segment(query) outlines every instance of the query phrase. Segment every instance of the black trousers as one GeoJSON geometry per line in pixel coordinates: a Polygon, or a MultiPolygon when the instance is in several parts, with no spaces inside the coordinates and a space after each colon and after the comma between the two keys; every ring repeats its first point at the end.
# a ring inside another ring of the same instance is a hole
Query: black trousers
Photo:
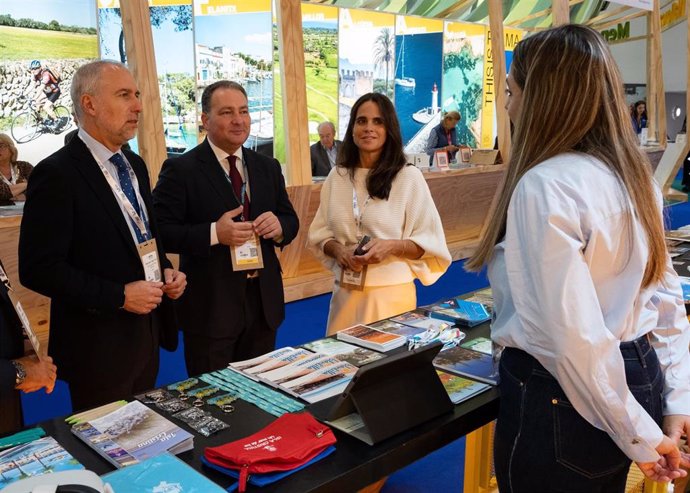
{"type": "Polygon", "coordinates": [[[265,319],[258,277],[247,280],[246,303],[244,307],[242,331],[226,338],[212,338],[197,334],[184,333],[185,359],[188,375],[193,376],[227,367],[228,363],[252,358],[272,351],[275,347],[276,331],[269,326],[265,319]]]}
{"type": "MultiPolygon", "coordinates": [[[[500,383],[501,401],[495,436],[494,453],[495,467],[500,493],[518,493],[558,492],[569,493],[624,492],[627,475],[631,461],[607,434],[591,425],[573,408],[559,384],[537,360],[524,351],[506,347],[500,361],[500,383]]],[[[626,380],[631,393],[656,422],[661,426],[663,397],[663,376],[656,353],[646,337],[620,344],[625,366],[626,380]]]]}

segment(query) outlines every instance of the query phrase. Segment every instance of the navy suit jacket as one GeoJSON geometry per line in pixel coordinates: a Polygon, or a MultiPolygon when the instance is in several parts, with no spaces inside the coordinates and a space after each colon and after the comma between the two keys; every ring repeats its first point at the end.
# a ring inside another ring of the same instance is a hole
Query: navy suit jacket
{"type": "MultiPolygon", "coordinates": [[[[141,354],[137,349],[152,337],[166,349],[174,350],[177,344],[177,326],[173,301],[164,296],[162,305],[148,315],[137,315],[123,310],[125,284],[145,279],[137,247],[116,199],[96,162],[84,142],[77,137],[35,167],[29,180],[19,243],[19,272],[22,285],[51,298],[50,339],[49,352],[58,368],[58,377],[71,382],[91,381],[120,382],[117,373],[135,371],[147,364],[148,355],[141,354]]],[[[156,240],[162,269],[171,266],[164,253],[153,210],[148,173],[144,162],[139,156],[129,151],[124,152],[138,180],[140,194],[149,213],[150,227],[156,240]]]]}
{"type": "MultiPolygon", "coordinates": [[[[234,195],[232,188],[209,143],[205,141],[181,156],[166,160],[160,173],[158,182],[153,192],[154,204],[167,251],[180,254],[180,269],[187,274],[188,285],[179,305],[179,314],[183,332],[217,338],[234,336],[244,330],[242,317],[247,278],[245,271],[233,271],[229,247],[221,244],[210,246],[210,226],[226,212],[240,206],[234,195]]],[[[243,160],[246,165],[250,190],[250,220],[267,211],[272,211],[281,223],[284,241],[278,246],[271,240],[261,239],[264,268],[260,271],[259,280],[265,318],[271,328],[276,329],[284,318],[284,298],[280,265],[274,247],[288,245],[297,235],[299,221],[285,189],[285,184],[278,161],[243,147],[243,160]]]]}

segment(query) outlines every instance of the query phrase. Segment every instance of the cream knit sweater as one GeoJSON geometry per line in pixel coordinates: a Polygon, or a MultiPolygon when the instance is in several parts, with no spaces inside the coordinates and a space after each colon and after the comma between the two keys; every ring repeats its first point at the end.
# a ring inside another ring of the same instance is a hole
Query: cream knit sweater
{"type": "Polygon", "coordinates": [[[446,243],[442,223],[422,173],[414,166],[404,166],[393,180],[389,200],[371,198],[365,208],[367,198],[366,181],[369,170],[364,168],[355,169],[354,185],[347,170],[337,167],[332,169],[322,187],[319,208],[309,229],[308,242],[310,249],[325,266],[334,272],[336,279],[340,278],[340,268],[334,259],[323,254],[323,246],[331,239],[345,245],[357,244],[357,230],[353,208],[353,185],[356,191],[359,207],[362,217],[361,234],[380,239],[411,240],[425,251],[420,259],[410,260],[392,256],[380,263],[369,265],[366,277],[366,286],[380,286],[401,284],[411,282],[417,277],[425,286],[433,283],[448,269],[451,259],[446,243]]]}

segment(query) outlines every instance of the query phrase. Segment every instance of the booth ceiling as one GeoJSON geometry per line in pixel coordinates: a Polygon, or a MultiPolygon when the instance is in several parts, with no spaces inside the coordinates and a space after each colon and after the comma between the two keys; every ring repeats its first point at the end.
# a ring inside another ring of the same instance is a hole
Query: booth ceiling
{"type": "MultiPolygon", "coordinates": [[[[488,0],[308,0],[312,3],[349,8],[363,8],[398,14],[411,15],[416,15],[455,21],[461,21],[488,24],[488,0]]],[[[552,0],[503,0],[504,23],[509,26],[524,29],[545,28],[551,26],[551,13],[552,0]]],[[[576,0],[571,2],[570,14],[571,22],[576,23],[583,23],[598,15],[609,2],[601,0],[576,0]]]]}

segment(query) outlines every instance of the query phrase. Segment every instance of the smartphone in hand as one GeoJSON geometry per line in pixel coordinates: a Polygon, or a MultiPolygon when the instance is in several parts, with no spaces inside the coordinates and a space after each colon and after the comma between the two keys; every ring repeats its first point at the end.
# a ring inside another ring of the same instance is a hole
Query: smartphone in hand
{"type": "Polygon", "coordinates": [[[364,235],[361,239],[356,248],[354,251],[354,255],[359,256],[364,255],[367,253],[363,248],[370,240],[371,239],[368,235],[364,235]]]}

